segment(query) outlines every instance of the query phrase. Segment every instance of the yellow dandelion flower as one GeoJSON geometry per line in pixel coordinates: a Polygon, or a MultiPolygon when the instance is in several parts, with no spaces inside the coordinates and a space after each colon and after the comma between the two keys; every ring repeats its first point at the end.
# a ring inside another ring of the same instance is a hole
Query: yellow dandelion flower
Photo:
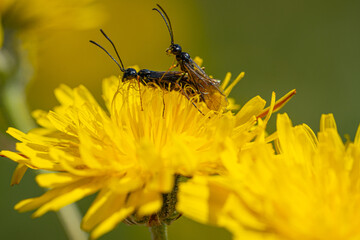
{"type": "MultiPolygon", "coordinates": [[[[242,107],[236,115],[231,112],[217,113],[209,110],[204,117],[181,92],[173,91],[168,92],[156,87],[142,86],[139,91],[137,82],[128,81],[120,84],[118,78],[112,77],[103,81],[103,95],[107,111],[100,107],[88,90],[82,86],[72,89],[64,85],[55,90],[55,94],[61,105],[48,112],[37,110],[33,115],[41,127],[33,130],[26,134],[11,127],[7,132],[20,141],[16,146],[18,152],[2,151],[1,154],[20,164],[14,175],[13,183],[19,183],[27,167],[51,171],[53,172],[36,176],[37,184],[50,190],[39,197],[23,200],[14,207],[21,212],[37,209],[32,216],[38,217],[51,210],[55,211],[88,195],[99,192],[95,200],[83,218],[82,229],[92,232],[92,238],[96,238],[113,229],[119,222],[142,223],[149,225],[168,224],[179,216],[175,209],[177,186],[181,176],[187,176],[217,174],[224,170],[220,158],[229,141],[240,149],[254,138],[258,132],[256,130],[257,116],[264,111],[265,101],[259,97],[255,97],[242,107]]],[[[199,109],[205,110],[206,104],[196,103],[199,109]]],[[[288,99],[293,95],[293,91],[286,95],[288,99]]],[[[235,82],[240,81],[242,73],[235,82]]],[[[229,92],[231,85],[224,91],[229,92]]]]}
{"type": "Polygon", "coordinates": [[[276,154],[273,146],[260,139],[238,154],[230,151],[223,160],[228,171],[226,176],[208,177],[197,177],[181,186],[179,194],[179,203],[178,208],[186,215],[205,223],[210,223],[226,227],[234,234],[234,239],[244,239],[303,240],[318,239],[351,240],[360,239],[360,215],[357,208],[360,203],[360,179],[359,175],[360,157],[360,126],[353,143],[349,142],[344,144],[337,131],[335,121],[332,114],[323,115],[321,119],[320,131],[317,137],[306,124],[293,127],[287,115],[278,115],[277,128],[276,154]]]}
{"type": "MultiPolygon", "coordinates": [[[[19,33],[23,36],[30,34],[33,36],[41,34],[46,34],[50,31],[56,31],[64,29],[78,29],[91,28],[97,26],[103,17],[102,11],[98,9],[99,5],[93,0],[85,0],[75,1],[67,0],[63,1],[59,0],[50,1],[42,0],[2,0],[0,3],[0,33],[6,30],[10,33],[15,32],[19,33]]],[[[0,38],[0,44],[4,39],[0,38]]]]}

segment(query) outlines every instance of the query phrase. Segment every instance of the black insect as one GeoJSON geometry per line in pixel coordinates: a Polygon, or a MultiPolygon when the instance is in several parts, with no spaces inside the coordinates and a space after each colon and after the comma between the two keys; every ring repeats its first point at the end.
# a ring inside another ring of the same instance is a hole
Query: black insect
{"type": "Polygon", "coordinates": [[[181,91],[183,95],[187,97],[190,102],[202,113],[196,105],[192,98],[196,96],[195,87],[191,81],[189,81],[188,76],[184,72],[178,71],[153,71],[146,69],[139,70],[138,72],[133,68],[129,68],[125,69],[124,65],[113,42],[105,33],[101,28],[100,31],[110,43],[115,51],[116,55],[119,60],[119,62],[103,47],[94,41],[90,40],[90,42],[100,48],[116,63],[119,68],[123,73],[121,81],[123,82],[131,80],[137,80],[138,83],[144,85],[156,87],[159,87],[164,90],[171,91],[176,90],[181,91]]]}
{"type": "Polygon", "coordinates": [[[171,41],[171,45],[166,51],[167,53],[175,55],[177,63],[180,67],[181,71],[187,73],[189,80],[195,88],[198,94],[200,94],[201,100],[206,104],[208,108],[212,110],[219,111],[228,105],[228,102],[226,96],[220,88],[220,80],[213,79],[208,76],[203,69],[196,64],[191,58],[187,52],[183,52],[181,46],[174,43],[174,37],[172,28],[170,20],[168,16],[162,7],[157,3],[158,8],[153,8],[153,10],[157,11],[162,17],[168,29],[170,35],[171,41]]]}

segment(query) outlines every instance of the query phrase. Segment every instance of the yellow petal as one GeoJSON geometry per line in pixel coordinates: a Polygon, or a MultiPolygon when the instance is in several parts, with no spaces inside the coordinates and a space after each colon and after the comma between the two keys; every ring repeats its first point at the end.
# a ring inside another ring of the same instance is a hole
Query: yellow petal
{"type": "Polygon", "coordinates": [[[229,83],[231,79],[232,74],[229,72],[227,72],[225,77],[223,81],[222,80],[220,88],[222,89],[226,89],[226,88],[229,83]]]}
{"type": "Polygon", "coordinates": [[[360,145],[360,125],[359,125],[355,136],[354,143],[358,148],[360,145]]]}
{"type": "MultiPolygon", "coordinates": [[[[273,108],[273,112],[276,112],[280,110],[296,93],[296,89],[293,89],[284,96],[277,101],[276,102],[273,108]]],[[[268,114],[270,107],[268,107],[262,111],[257,117],[259,118],[263,118],[264,117],[268,114]]]]}
{"type": "Polygon", "coordinates": [[[102,185],[102,181],[94,181],[91,179],[84,179],[71,184],[64,187],[57,188],[50,190],[41,196],[36,198],[28,199],[22,201],[15,205],[15,209],[21,212],[27,211],[39,208],[32,216],[37,217],[41,216],[47,212],[51,210],[56,211],[65,206],[74,202],[99,190],[102,185]]]}
{"type": "Polygon", "coordinates": [[[75,106],[82,107],[83,103],[97,105],[97,102],[90,92],[89,92],[87,88],[82,85],[80,85],[80,86],[74,89],[74,94],[75,106]]]}
{"type": "Polygon", "coordinates": [[[245,73],[243,72],[241,72],[233,82],[224,90],[224,94],[227,96],[228,96],[237,83],[245,76],[245,73]]]}
{"type": "MultiPolygon", "coordinates": [[[[54,170],[52,171],[61,170],[59,165],[52,161],[51,160],[50,156],[45,152],[41,152],[33,151],[35,150],[27,145],[28,144],[19,143],[17,145],[17,150],[18,150],[23,153],[26,157],[27,158],[18,159],[17,162],[26,164],[29,167],[35,169],[54,170]]],[[[16,159],[13,160],[16,161],[16,159]]]]}
{"type": "Polygon", "coordinates": [[[115,228],[117,224],[123,220],[133,212],[135,208],[131,206],[130,207],[126,207],[121,209],[120,210],[115,212],[109,217],[104,221],[97,226],[91,233],[91,239],[96,239],[115,228]]]}
{"type": "Polygon", "coordinates": [[[135,198],[131,196],[129,199],[129,203],[127,204],[132,205],[139,206],[137,213],[140,216],[150,215],[155,213],[160,210],[160,209],[162,205],[162,198],[161,193],[160,195],[158,191],[141,191],[143,192],[139,192],[139,196],[135,198]]]}
{"type": "Polygon", "coordinates": [[[39,125],[45,128],[51,129],[55,129],[53,125],[51,123],[47,117],[47,112],[45,111],[40,110],[36,110],[32,112],[32,115],[36,120],[39,125]]]}
{"type": "Polygon", "coordinates": [[[207,185],[207,181],[205,177],[194,177],[190,182],[184,183],[179,186],[178,202],[176,206],[177,210],[187,216],[201,223],[205,224],[209,222],[209,210],[207,206],[210,193],[207,185]]]}
{"type": "Polygon", "coordinates": [[[66,116],[60,115],[52,111],[50,111],[48,115],[48,118],[51,123],[54,127],[60,131],[73,136],[77,137],[77,132],[74,124],[76,124],[73,121],[66,116]]]}
{"type": "Polygon", "coordinates": [[[335,121],[333,114],[324,114],[321,116],[320,123],[320,131],[322,132],[327,130],[328,129],[333,129],[337,131],[337,129],[335,121]]]}
{"type": "Polygon", "coordinates": [[[105,102],[105,104],[110,113],[111,110],[111,107],[115,92],[119,89],[118,88],[120,80],[118,77],[112,76],[112,77],[104,79],[102,84],[103,94],[102,96],[105,102]]]}
{"type": "Polygon", "coordinates": [[[248,121],[251,117],[256,116],[264,109],[266,102],[265,100],[258,96],[256,96],[247,102],[236,115],[236,125],[240,125],[243,124],[248,121]]]}
{"type": "Polygon", "coordinates": [[[66,85],[62,84],[57,88],[56,88],[54,92],[57,99],[62,105],[67,106],[72,105],[74,102],[74,93],[72,89],[66,85]]]}
{"type": "Polygon", "coordinates": [[[102,222],[110,217],[114,212],[118,211],[124,206],[127,194],[128,193],[120,194],[116,193],[110,190],[105,188],[105,189],[101,190],[83,218],[82,223],[82,227],[85,231],[89,231],[102,222]]]}
{"type": "Polygon", "coordinates": [[[14,184],[19,184],[25,173],[28,168],[25,164],[19,163],[16,168],[12,176],[11,182],[11,186],[16,185],[14,184]]]}
{"type": "Polygon", "coordinates": [[[71,184],[82,179],[84,177],[82,177],[67,173],[63,173],[59,172],[61,173],[49,173],[41,174],[36,176],[36,180],[39,185],[39,186],[52,189],[53,188],[62,187],[66,185],[71,184]]]}
{"type": "Polygon", "coordinates": [[[20,141],[26,142],[29,141],[29,140],[26,134],[19,130],[14,128],[10,127],[6,132],[13,137],[20,141]]]}

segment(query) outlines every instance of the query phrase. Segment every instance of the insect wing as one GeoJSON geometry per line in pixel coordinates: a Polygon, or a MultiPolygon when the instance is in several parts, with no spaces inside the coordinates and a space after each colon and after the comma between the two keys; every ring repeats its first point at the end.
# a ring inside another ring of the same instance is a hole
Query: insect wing
{"type": "Polygon", "coordinates": [[[194,70],[200,75],[203,76],[204,79],[212,85],[216,87],[218,91],[224,95],[222,91],[219,87],[220,87],[220,80],[210,78],[201,67],[198,66],[196,62],[191,59],[190,58],[190,63],[194,66],[194,70]]]}
{"type": "Polygon", "coordinates": [[[199,71],[197,72],[205,78],[211,79],[210,78],[200,66],[198,66],[198,64],[190,58],[189,60],[191,65],[193,65],[194,69],[194,70],[199,71]]]}
{"type": "Polygon", "coordinates": [[[202,69],[197,67],[200,67],[196,63],[192,61],[196,65],[192,65],[184,61],[184,66],[189,76],[189,80],[192,82],[196,89],[199,93],[203,101],[205,102],[209,109],[213,110],[218,111],[222,108],[228,105],[227,99],[223,92],[220,90],[218,81],[209,77],[202,69]],[[193,67],[196,66],[197,69],[193,67]],[[197,71],[200,69],[202,71],[197,71]]]}

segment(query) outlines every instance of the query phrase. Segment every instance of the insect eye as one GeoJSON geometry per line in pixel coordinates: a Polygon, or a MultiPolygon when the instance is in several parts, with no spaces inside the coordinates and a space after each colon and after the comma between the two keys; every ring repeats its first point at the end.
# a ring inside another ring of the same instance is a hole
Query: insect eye
{"type": "Polygon", "coordinates": [[[175,44],[171,46],[171,52],[175,55],[177,55],[181,53],[182,51],[182,49],[180,45],[176,44],[175,44]]]}
{"type": "Polygon", "coordinates": [[[124,77],[125,78],[129,79],[136,78],[137,74],[136,70],[132,68],[129,68],[125,70],[124,77]]]}
{"type": "Polygon", "coordinates": [[[131,69],[129,75],[135,77],[136,77],[137,73],[135,69],[131,69]]]}

